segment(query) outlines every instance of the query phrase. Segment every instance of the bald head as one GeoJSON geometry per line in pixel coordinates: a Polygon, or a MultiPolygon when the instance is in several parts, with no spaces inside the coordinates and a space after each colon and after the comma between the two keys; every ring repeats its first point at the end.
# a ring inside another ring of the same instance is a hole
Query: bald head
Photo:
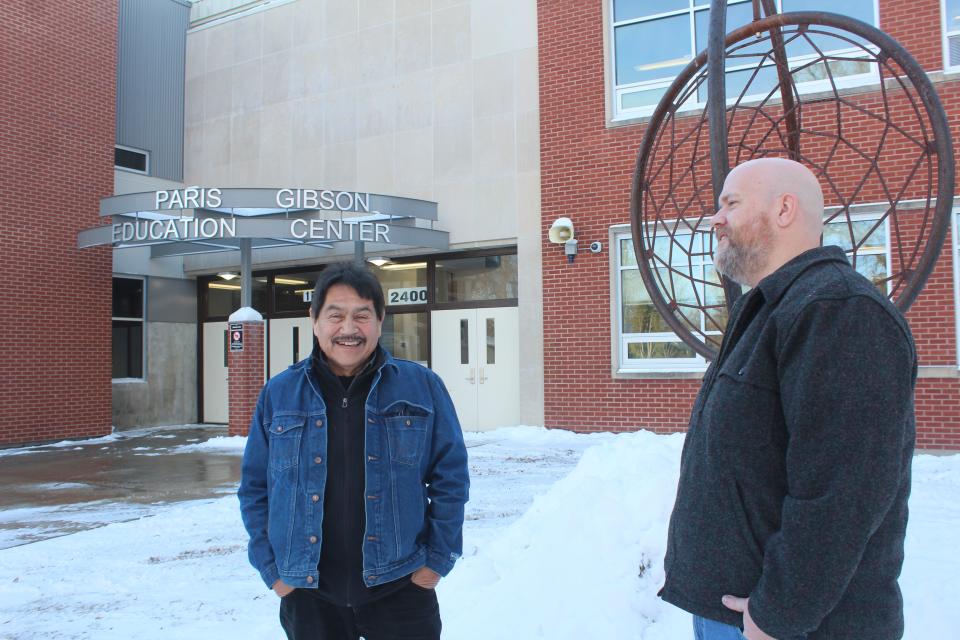
{"type": "Polygon", "coordinates": [[[806,166],[793,160],[772,157],[751,160],[736,166],[728,175],[728,181],[731,177],[740,176],[755,189],[756,195],[769,202],[786,194],[796,197],[799,216],[797,221],[803,228],[794,230],[802,233],[815,235],[817,245],[822,231],[822,225],[824,201],[821,187],[816,177],[806,166]]]}
{"type": "Polygon", "coordinates": [[[719,199],[721,208],[712,219],[717,241],[714,258],[716,268],[736,281],[753,286],[761,279],[798,255],[819,245],[823,226],[823,194],[818,181],[811,171],[798,162],[781,158],[761,158],[738,165],[728,175],[719,199]]]}

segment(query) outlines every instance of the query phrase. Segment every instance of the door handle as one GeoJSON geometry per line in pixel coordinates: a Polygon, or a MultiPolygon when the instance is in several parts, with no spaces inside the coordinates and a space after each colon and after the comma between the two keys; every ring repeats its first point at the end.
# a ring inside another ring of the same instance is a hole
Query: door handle
{"type": "Polygon", "coordinates": [[[468,381],[472,384],[476,384],[475,368],[471,367],[470,370],[470,375],[465,379],[468,381]]]}
{"type": "Polygon", "coordinates": [[[480,381],[479,379],[480,384],[482,384],[488,379],[485,375],[484,368],[480,366],[479,370],[480,374],[480,381]]]}

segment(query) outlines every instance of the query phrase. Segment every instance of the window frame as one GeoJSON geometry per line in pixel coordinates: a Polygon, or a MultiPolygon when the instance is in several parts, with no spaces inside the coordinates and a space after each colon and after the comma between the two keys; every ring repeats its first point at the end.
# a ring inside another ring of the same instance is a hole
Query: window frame
{"type": "MultiPolygon", "coordinates": [[[[147,280],[144,276],[121,274],[112,274],[112,281],[117,279],[130,280],[138,280],[142,282],[141,291],[141,317],[112,316],[113,309],[111,307],[111,327],[113,327],[113,323],[118,321],[123,322],[139,322],[141,333],[141,375],[138,377],[131,377],[113,378],[111,370],[111,382],[145,382],[147,378],[147,340],[146,329],[147,297],[147,280]]],[[[113,301],[111,298],[111,306],[113,301]]]]}
{"type": "MultiPolygon", "coordinates": [[[[639,266],[623,266],[621,241],[632,239],[632,230],[629,224],[610,226],[609,231],[609,240],[611,248],[610,273],[611,299],[611,342],[612,372],[614,377],[651,376],[678,374],[702,374],[708,366],[706,359],[696,353],[690,358],[629,359],[627,355],[628,342],[638,342],[638,336],[650,336],[642,342],[683,342],[675,333],[659,332],[645,334],[623,333],[622,271],[629,269],[639,270],[639,266]]],[[[892,245],[890,235],[890,222],[888,217],[883,224],[885,247],[883,251],[868,251],[859,255],[884,255],[886,272],[889,278],[892,259],[892,245]]],[[[954,219],[955,277],[955,297],[960,295],[960,270],[956,267],[960,257],[957,226],[960,222],[960,206],[954,219]]],[[[849,215],[852,222],[876,220],[882,215],[876,211],[849,215]]],[[[957,330],[958,368],[960,370],[960,297],[956,297],[958,304],[957,330]]],[[[845,223],[846,218],[833,222],[833,224],[845,223]]],[[[704,268],[709,264],[705,262],[700,266],[704,268]]]]}
{"type": "Polygon", "coordinates": [[[955,206],[952,212],[951,218],[952,238],[952,255],[954,271],[954,305],[955,327],[955,340],[956,368],[960,371],[960,263],[960,231],[957,226],[960,226],[960,206],[955,206]]]}
{"type": "MultiPolygon", "coordinates": [[[[615,0],[607,0],[606,7],[608,50],[606,69],[609,80],[610,119],[613,124],[651,117],[658,103],[641,107],[625,108],[621,107],[623,96],[640,87],[644,89],[668,89],[677,76],[619,85],[617,75],[616,31],[619,27],[686,14],[690,16],[691,60],[696,57],[696,14],[707,10],[710,0],[690,0],[687,8],[618,21],[615,20],[615,0]]],[[[849,89],[880,83],[875,67],[871,72],[833,78],[838,89],[849,89]]],[[[830,80],[815,80],[796,84],[800,94],[813,94],[831,89],[830,80]]],[[[688,101],[678,112],[695,112],[705,108],[706,102],[688,101]]],[[[872,0],[873,14],[873,26],[879,28],[880,19],[879,0],[872,0]]],[[[748,104],[762,100],[766,94],[747,94],[740,102],[748,104]]],[[[801,64],[817,56],[811,54],[790,59],[791,66],[801,64]]],[[[730,0],[735,4],[749,4],[751,0],[730,0]]],[[[782,0],[776,0],[778,11],[782,9],[782,0]]],[[[728,97],[728,103],[732,103],[737,97],[728,97]]],[[[838,54],[849,50],[837,50],[838,54]]],[[[741,68],[753,68],[751,64],[741,68]]],[[[738,71],[739,67],[727,71],[738,71]]]]}
{"type": "Polygon", "coordinates": [[[141,175],[150,175],[151,165],[151,159],[150,152],[146,150],[120,144],[114,144],[115,150],[119,149],[136,153],[143,154],[145,157],[145,169],[142,171],[128,167],[120,166],[114,163],[114,169],[141,175]]]}
{"type": "MultiPolygon", "coordinates": [[[[632,231],[630,225],[618,225],[610,228],[610,240],[613,254],[611,259],[613,320],[612,327],[613,335],[614,373],[618,375],[631,374],[668,374],[672,373],[687,374],[702,374],[708,366],[706,359],[695,352],[693,358],[629,359],[628,354],[628,344],[632,342],[645,342],[652,343],[677,342],[686,345],[674,332],[634,333],[623,332],[622,272],[632,269],[639,271],[639,265],[631,266],[623,264],[621,241],[632,240],[632,231]]],[[[706,263],[700,267],[706,268],[706,263]]]]}
{"type": "Polygon", "coordinates": [[[953,36],[960,38],[960,29],[952,31],[948,30],[948,17],[947,0],[940,0],[941,16],[941,25],[940,25],[942,53],[943,58],[942,62],[944,70],[950,72],[960,72],[960,62],[953,64],[950,63],[950,37],[953,36]]]}

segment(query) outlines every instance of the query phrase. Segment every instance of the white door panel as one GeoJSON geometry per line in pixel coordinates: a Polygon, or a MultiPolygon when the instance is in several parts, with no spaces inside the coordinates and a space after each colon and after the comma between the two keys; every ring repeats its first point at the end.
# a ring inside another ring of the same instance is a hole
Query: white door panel
{"type": "Polygon", "coordinates": [[[448,389],[455,405],[463,430],[481,430],[519,424],[519,410],[518,310],[514,307],[433,311],[431,315],[431,352],[432,368],[440,375],[448,389]]]}
{"type": "Polygon", "coordinates": [[[519,362],[518,309],[514,307],[504,308],[478,309],[477,333],[479,346],[477,378],[478,404],[478,428],[482,430],[515,425],[519,423],[519,362]]]}
{"type": "Polygon", "coordinates": [[[272,377],[283,371],[291,365],[309,356],[312,348],[312,329],[309,317],[297,318],[273,319],[269,320],[269,375],[272,377]]]}
{"type": "Polygon", "coordinates": [[[228,423],[228,380],[227,353],[229,348],[227,336],[227,322],[208,322],[203,324],[203,418],[205,423],[228,423]]]}
{"type": "Polygon", "coordinates": [[[431,358],[433,370],[440,375],[452,398],[461,426],[465,430],[473,430],[477,429],[476,352],[475,326],[476,322],[476,310],[472,309],[435,311],[431,312],[431,358]]]}

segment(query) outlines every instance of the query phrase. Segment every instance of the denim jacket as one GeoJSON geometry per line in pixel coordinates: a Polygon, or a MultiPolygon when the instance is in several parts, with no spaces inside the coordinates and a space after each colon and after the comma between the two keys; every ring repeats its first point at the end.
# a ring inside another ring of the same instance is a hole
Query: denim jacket
{"type": "MultiPolygon", "coordinates": [[[[452,401],[438,375],[417,363],[395,359],[389,353],[375,375],[365,405],[365,496],[366,530],[363,542],[363,581],[370,587],[395,580],[425,566],[445,577],[462,552],[462,528],[469,485],[466,449],[452,401]]],[[[239,497],[243,522],[249,535],[248,557],[269,588],[278,579],[295,588],[317,588],[326,477],[327,421],[325,404],[308,357],[269,380],[260,393],[244,451],[239,497]]]]}

